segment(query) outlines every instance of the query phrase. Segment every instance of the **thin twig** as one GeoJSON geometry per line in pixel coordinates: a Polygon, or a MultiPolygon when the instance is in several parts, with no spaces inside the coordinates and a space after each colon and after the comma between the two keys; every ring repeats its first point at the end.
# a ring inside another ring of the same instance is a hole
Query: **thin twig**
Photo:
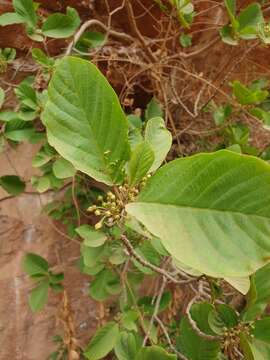
{"type": "Polygon", "coordinates": [[[215,341],[215,340],[219,340],[222,338],[219,336],[217,336],[206,334],[200,330],[196,323],[192,318],[190,311],[195,302],[200,299],[200,295],[196,295],[189,303],[186,310],[186,314],[190,324],[193,330],[201,337],[206,340],[215,341]]]}
{"type": "Polygon", "coordinates": [[[168,280],[176,284],[186,284],[197,280],[198,279],[184,280],[178,280],[176,279],[169,273],[162,268],[160,268],[152,264],[144,259],[137,253],[128,239],[125,235],[121,235],[121,239],[126,248],[129,255],[133,257],[136,260],[142,265],[165,277],[168,280]]]}
{"type": "Polygon", "coordinates": [[[158,323],[166,338],[169,346],[174,353],[182,360],[188,360],[185,356],[176,349],[174,345],[173,345],[167,330],[165,326],[161,320],[160,320],[158,316],[155,316],[155,319],[157,323],[158,323]]]}

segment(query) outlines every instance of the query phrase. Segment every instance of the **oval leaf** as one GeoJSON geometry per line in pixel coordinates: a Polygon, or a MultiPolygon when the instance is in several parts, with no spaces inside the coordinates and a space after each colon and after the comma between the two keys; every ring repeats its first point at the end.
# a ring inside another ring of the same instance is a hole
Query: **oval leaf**
{"type": "Polygon", "coordinates": [[[49,37],[56,38],[66,38],[72,36],[79,26],[80,24],[80,18],[77,11],[73,8],[67,6],[67,14],[57,13],[50,15],[44,23],[42,27],[42,31],[44,35],[49,37]]]}
{"type": "Polygon", "coordinates": [[[65,158],[73,164],[75,168],[102,182],[111,185],[116,182],[123,166],[129,155],[128,134],[128,123],[115,93],[105,78],[93,64],[79,58],[69,57],[60,61],[50,83],[48,91],[48,100],[42,118],[47,128],[49,143],[65,158]]]}
{"type": "Polygon", "coordinates": [[[159,117],[151,118],[147,123],[145,131],[145,140],[150,146],[154,153],[155,157],[154,163],[152,165],[149,171],[150,172],[157,170],[165,159],[171,147],[172,143],[172,136],[170,132],[166,129],[165,123],[163,119],[159,117]]]}
{"type": "Polygon", "coordinates": [[[49,282],[46,278],[46,280],[41,282],[37,287],[32,290],[29,296],[29,304],[32,311],[34,312],[42,310],[42,309],[47,302],[48,300],[48,296],[49,282]]]}
{"type": "Polygon", "coordinates": [[[6,175],[1,177],[0,178],[0,186],[11,195],[18,195],[25,191],[25,184],[18,176],[12,175],[6,175]]]}
{"type": "Polygon", "coordinates": [[[128,166],[129,184],[132,186],[137,185],[148,172],[152,165],[154,161],[154,154],[150,146],[150,145],[145,142],[143,142],[135,147],[132,153],[130,161],[128,166]]]}
{"type": "Polygon", "coordinates": [[[53,172],[56,177],[60,179],[63,179],[75,176],[76,170],[72,164],[68,161],[62,158],[60,158],[55,161],[53,165],[53,172]]]}
{"type": "Polygon", "coordinates": [[[112,350],[115,345],[118,338],[119,332],[119,327],[117,323],[113,322],[110,322],[100,329],[99,329],[91,341],[89,345],[88,345],[84,354],[87,359],[92,360],[97,360],[102,359],[112,350]]]}
{"type": "Polygon", "coordinates": [[[243,277],[248,276],[267,263],[270,259],[270,166],[265,162],[252,156],[245,156],[225,150],[214,153],[196,155],[188,158],[176,160],[161,168],[149,181],[136,202],[127,205],[127,212],[134,216],[146,226],[148,230],[161,239],[168,252],[179,261],[201,272],[214,277],[243,277]]]}

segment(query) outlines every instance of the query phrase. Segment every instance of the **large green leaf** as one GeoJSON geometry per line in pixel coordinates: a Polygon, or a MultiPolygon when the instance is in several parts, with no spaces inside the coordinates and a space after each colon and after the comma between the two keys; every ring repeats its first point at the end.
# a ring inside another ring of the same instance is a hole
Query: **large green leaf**
{"type": "Polygon", "coordinates": [[[188,158],[175,160],[161,168],[149,181],[139,196],[137,202],[131,203],[126,207],[129,214],[134,216],[145,225],[150,232],[160,238],[167,251],[175,258],[185,264],[205,274],[216,277],[243,277],[253,273],[268,262],[270,258],[270,166],[266,162],[251,156],[242,155],[225,150],[216,153],[200,154],[188,158]]]}
{"type": "Polygon", "coordinates": [[[145,131],[145,141],[149,144],[155,155],[155,159],[153,164],[150,169],[150,172],[157,170],[165,159],[171,147],[172,143],[172,136],[170,132],[166,128],[164,120],[160,117],[156,117],[150,119],[147,123],[145,131]]]}
{"type": "Polygon", "coordinates": [[[106,184],[111,185],[116,182],[123,166],[129,156],[128,133],[128,126],[126,118],[120,105],[117,96],[105,78],[94,65],[85,60],[73,57],[63,58],[59,63],[50,83],[48,91],[48,100],[42,118],[47,130],[49,143],[65,158],[73,164],[75,168],[106,184]]]}
{"type": "Polygon", "coordinates": [[[247,305],[245,311],[243,315],[244,320],[249,321],[255,319],[257,315],[259,315],[263,312],[270,301],[270,264],[267,264],[262,268],[257,271],[251,278],[251,287],[247,297],[247,305]]]}
{"type": "Polygon", "coordinates": [[[103,327],[99,329],[93,338],[88,345],[84,354],[87,359],[92,360],[97,360],[102,359],[112,350],[115,345],[118,338],[119,332],[119,327],[117,323],[113,322],[109,322],[103,327]]]}

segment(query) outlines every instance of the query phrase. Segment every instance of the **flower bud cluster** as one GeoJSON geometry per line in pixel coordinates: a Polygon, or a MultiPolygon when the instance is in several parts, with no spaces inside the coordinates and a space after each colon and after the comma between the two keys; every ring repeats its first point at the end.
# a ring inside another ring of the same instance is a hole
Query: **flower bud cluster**
{"type": "Polygon", "coordinates": [[[235,360],[239,358],[239,353],[235,349],[239,350],[240,340],[240,336],[241,334],[245,334],[249,335],[252,327],[252,324],[247,324],[239,323],[238,325],[232,328],[224,328],[223,338],[222,343],[222,349],[225,355],[230,356],[230,359],[235,359],[235,360]]]}
{"type": "MultiPolygon", "coordinates": [[[[125,206],[127,203],[135,201],[136,197],[139,193],[139,189],[136,187],[131,187],[127,184],[123,184],[117,188],[116,192],[114,193],[110,191],[104,196],[98,196],[97,205],[93,205],[88,208],[88,211],[91,212],[100,218],[99,222],[95,226],[96,231],[105,225],[110,227],[119,222],[125,214],[125,206]]],[[[143,186],[142,182],[139,186],[143,186]]]]}

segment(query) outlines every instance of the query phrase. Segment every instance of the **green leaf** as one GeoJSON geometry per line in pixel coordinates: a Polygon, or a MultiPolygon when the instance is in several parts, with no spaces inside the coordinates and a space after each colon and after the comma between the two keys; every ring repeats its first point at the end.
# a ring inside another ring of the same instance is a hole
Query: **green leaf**
{"type": "Polygon", "coordinates": [[[67,6],[67,11],[66,15],[61,13],[55,13],[49,16],[44,23],[42,27],[42,33],[46,36],[54,38],[67,38],[73,35],[79,26],[80,24],[80,18],[77,11],[73,8],[67,6]]]}
{"type": "MultiPolygon", "coordinates": [[[[220,345],[218,341],[207,340],[199,336],[192,328],[188,320],[185,316],[181,321],[180,326],[180,335],[178,339],[178,347],[181,352],[190,360],[219,360],[220,345]]],[[[200,312],[200,316],[195,316],[195,318],[197,325],[204,333],[208,333],[206,330],[208,326],[208,316],[211,306],[205,306],[208,304],[203,304],[203,307],[199,305],[201,309],[200,312]]],[[[194,319],[194,314],[191,313],[194,319]]]]}
{"type": "Polygon", "coordinates": [[[153,163],[149,171],[150,172],[156,171],[160,166],[165,159],[171,147],[172,143],[172,136],[170,132],[166,129],[165,123],[163,119],[159,117],[155,117],[147,121],[145,132],[145,140],[150,146],[154,153],[155,158],[153,163]]]}
{"type": "Polygon", "coordinates": [[[252,332],[252,337],[248,336],[244,334],[241,335],[241,346],[245,355],[245,359],[250,360],[265,360],[270,358],[270,335],[269,337],[270,317],[259,320],[254,323],[255,328],[252,332]]]}
{"type": "Polygon", "coordinates": [[[39,177],[37,177],[35,176],[31,178],[31,182],[33,186],[38,192],[42,193],[50,189],[51,187],[51,181],[49,176],[47,175],[39,177]]]}
{"type": "Polygon", "coordinates": [[[146,120],[150,120],[151,118],[160,117],[162,118],[163,114],[163,112],[160,103],[153,97],[149,103],[148,103],[145,114],[145,118],[146,120]]]}
{"type": "Polygon", "coordinates": [[[30,294],[28,299],[30,307],[33,312],[36,312],[42,310],[48,300],[48,295],[49,283],[48,279],[43,280],[38,286],[33,289],[30,294]]]}
{"type": "Polygon", "coordinates": [[[149,171],[155,159],[154,154],[151,147],[147,142],[143,142],[143,143],[137,145],[132,152],[130,161],[128,165],[128,170],[129,182],[130,186],[134,186],[138,184],[149,171]]]}
{"type": "Polygon", "coordinates": [[[234,0],[224,0],[225,5],[231,19],[232,18],[235,16],[236,10],[236,1],[234,0]]]}
{"type": "Polygon", "coordinates": [[[19,85],[15,90],[15,93],[17,97],[24,106],[25,107],[29,110],[36,111],[37,109],[37,98],[36,93],[33,87],[33,84],[34,78],[31,76],[22,81],[19,85]]]}
{"type": "Polygon", "coordinates": [[[25,182],[21,180],[19,176],[11,175],[7,175],[0,177],[0,186],[7,192],[12,195],[18,195],[24,192],[25,188],[25,182]]]}
{"type": "Polygon", "coordinates": [[[38,48],[34,48],[33,50],[32,48],[32,56],[35,61],[39,64],[47,68],[51,68],[54,64],[54,60],[46,55],[42,50],[38,48]]]}
{"type": "Polygon", "coordinates": [[[103,46],[105,43],[106,39],[106,35],[102,33],[98,32],[87,31],[81,36],[75,47],[80,51],[82,52],[86,52],[90,50],[88,49],[91,49],[103,46]]]}
{"type": "Polygon", "coordinates": [[[231,27],[229,26],[231,25],[226,25],[222,27],[219,32],[223,42],[227,44],[232,45],[234,46],[238,44],[238,39],[233,32],[231,27]]]}
{"type": "Polygon", "coordinates": [[[226,104],[228,105],[218,107],[214,112],[213,114],[214,120],[216,125],[220,125],[224,123],[231,115],[232,111],[232,108],[230,104],[226,104]]]}
{"type": "Polygon", "coordinates": [[[244,311],[243,317],[245,321],[249,321],[255,319],[258,315],[262,314],[266,307],[270,301],[270,264],[267,264],[256,272],[251,278],[251,287],[249,292],[247,296],[247,303],[246,308],[244,311]]]}
{"type": "Polygon", "coordinates": [[[110,295],[113,295],[115,289],[114,288],[115,283],[117,286],[116,290],[116,294],[120,293],[119,292],[119,278],[111,271],[107,269],[105,269],[97,274],[95,280],[92,281],[90,285],[89,292],[90,295],[94,300],[99,301],[103,301],[107,299],[110,295]]]}
{"type": "Polygon", "coordinates": [[[114,350],[118,360],[135,360],[136,356],[142,345],[140,340],[136,334],[127,332],[121,332],[118,340],[114,348],[114,350]]]}
{"type": "Polygon", "coordinates": [[[72,164],[68,161],[63,158],[60,158],[56,160],[53,165],[53,172],[56,177],[60,179],[64,179],[67,178],[72,177],[76,174],[76,170],[72,164]]]}
{"type": "MultiPolygon", "coordinates": [[[[155,249],[151,244],[150,241],[144,241],[142,244],[135,248],[136,252],[143,258],[149,262],[157,266],[159,265],[160,261],[160,257],[158,253],[155,249]]],[[[144,266],[136,260],[132,260],[137,268],[144,273],[149,275],[153,274],[153,271],[147,267],[144,266]]]]}
{"type": "Polygon", "coordinates": [[[180,41],[180,45],[181,43],[182,47],[186,48],[191,46],[192,44],[192,37],[190,35],[183,33],[182,33],[179,39],[180,41]]]}
{"type": "Polygon", "coordinates": [[[91,226],[84,224],[74,230],[84,239],[84,245],[91,247],[98,247],[104,244],[107,239],[107,238],[106,234],[101,231],[98,231],[91,227],[91,226]]]}
{"type": "Polygon", "coordinates": [[[90,342],[86,349],[84,353],[85,357],[90,360],[96,360],[103,359],[114,347],[117,341],[119,334],[119,327],[117,323],[113,322],[109,322],[103,327],[98,330],[95,335],[90,342]]]}
{"type": "Polygon", "coordinates": [[[267,90],[257,90],[253,91],[248,88],[242,84],[238,81],[234,81],[232,84],[233,90],[233,94],[238,102],[242,105],[254,104],[258,104],[262,102],[267,98],[269,94],[267,90]]]}
{"type": "Polygon", "coordinates": [[[19,114],[14,111],[4,110],[2,111],[0,111],[0,121],[7,122],[14,120],[18,120],[19,116],[19,114]]]}
{"type": "Polygon", "coordinates": [[[252,335],[257,339],[266,343],[268,343],[270,350],[270,317],[265,317],[265,318],[255,321],[254,326],[255,327],[253,331],[252,330],[252,335]]]}
{"type": "Polygon", "coordinates": [[[141,349],[136,358],[136,360],[177,360],[177,356],[172,354],[167,353],[165,350],[160,347],[156,346],[152,346],[150,347],[146,347],[141,349]]]}
{"type": "Polygon", "coordinates": [[[245,295],[247,294],[250,288],[250,278],[248,277],[232,277],[228,278],[229,277],[223,279],[228,282],[228,283],[242,294],[245,295]]]}
{"type": "Polygon", "coordinates": [[[268,262],[270,258],[270,207],[268,194],[270,194],[270,166],[265,162],[252,156],[242,155],[225,150],[221,150],[215,153],[201,154],[182,159],[175,160],[164,166],[149,180],[135,202],[126,206],[127,212],[135,217],[144,224],[151,233],[160,238],[167,251],[175,258],[185,264],[205,274],[215,277],[245,277],[253,273],[268,262]]]}
{"type": "Polygon", "coordinates": [[[8,12],[3,14],[0,17],[0,26],[4,26],[16,24],[20,24],[24,22],[24,19],[16,13],[8,12]]]}
{"type": "Polygon", "coordinates": [[[81,253],[83,257],[84,263],[86,266],[91,267],[95,266],[100,259],[102,259],[103,256],[106,249],[104,246],[94,247],[90,247],[83,244],[81,246],[81,253]]]}
{"type": "Polygon", "coordinates": [[[0,108],[1,108],[4,102],[5,98],[5,92],[0,86],[0,108]]]}
{"type": "Polygon", "coordinates": [[[30,276],[40,274],[46,275],[48,274],[49,266],[48,262],[42,257],[36,254],[30,253],[29,253],[24,256],[23,261],[23,271],[24,271],[30,276]]]}
{"type": "Polygon", "coordinates": [[[253,39],[257,37],[258,27],[260,24],[264,23],[264,20],[262,12],[261,7],[258,3],[253,3],[248,6],[242,11],[241,12],[237,19],[239,23],[239,27],[238,30],[241,35],[241,38],[246,39],[253,39]]]}
{"type": "Polygon", "coordinates": [[[126,329],[130,331],[137,331],[137,327],[136,322],[139,316],[139,315],[138,311],[132,310],[128,310],[122,314],[121,321],[122,326],[126,329]]]}
{"type": "Polygon", "coordinates": [[[65,158],[72,163],[75,168],[102,182],[111,185],[119,180],[123,166],[129,156],[128,133],[128,124],[124,113],[120,106],[117,96],[107,81],[94,65],[80,58],[69,57],[60,61],[50,83],[48,93],[48,100],[42,118],[46,126],[49,143],[65,158]]]}
{"type": "Polygon", "coordinates": [[[37,23],[37,17],[35,11],[34,4],[32,0],[14,0],[12,1],[15,12],[23,19],[23,21],[30,27],[35,27],[37,23]]]}
{"type": "Polygon", "coordinates": [[[238,323],[238,317],[236,313],[232,308],[225,304],[218,304],[215,308],[210,311],[208,317],[208,322],[210,327],[215,333],[219,335],[223,335],[225,330],[231,328],[235,327],[238,323]]]}

